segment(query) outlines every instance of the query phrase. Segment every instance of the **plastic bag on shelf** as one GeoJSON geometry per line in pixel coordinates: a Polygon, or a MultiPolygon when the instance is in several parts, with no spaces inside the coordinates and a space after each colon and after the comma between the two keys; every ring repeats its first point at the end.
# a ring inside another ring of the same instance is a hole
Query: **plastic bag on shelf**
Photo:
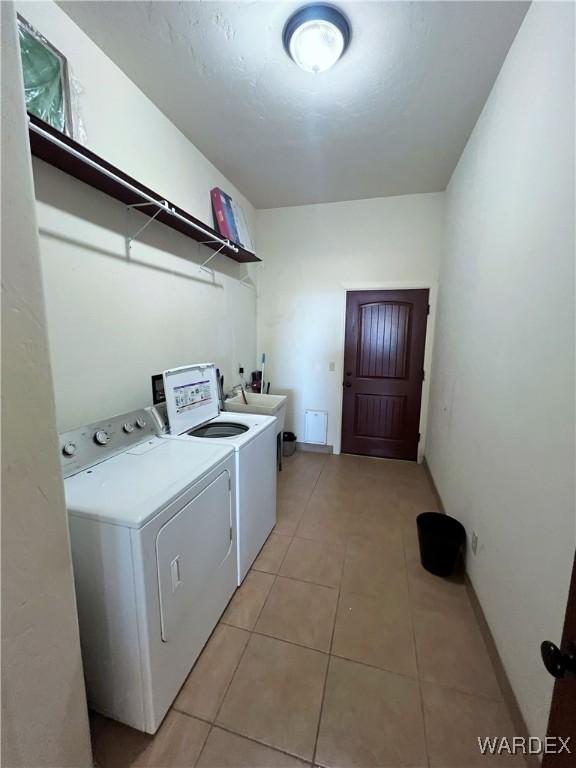
{"type": "Polygon", "coordinates": [[[64,88],[65,74],[63,70],[65,63],[40,35],[22,21],[18,26],[20,48],[24,79],[25,100],[27,110],[62,132],[66,132],[67,124],[66,96],[64,88]]]}

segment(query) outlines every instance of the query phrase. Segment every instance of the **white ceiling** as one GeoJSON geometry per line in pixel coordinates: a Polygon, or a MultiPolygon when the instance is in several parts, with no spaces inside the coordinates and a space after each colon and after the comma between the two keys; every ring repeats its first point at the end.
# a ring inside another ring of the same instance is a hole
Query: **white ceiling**
{"type": "Polygon", "coordinates": [[[444,190],[529,4],[516,2],[339,2],[352,24],[352,40],[348,51],[333,69],[315,76],[299,70],[283,51],[281,36],[285,20],[302,2],[165,2],[59,2],[61,6],[215,165],[259,208],[444,190]]]}

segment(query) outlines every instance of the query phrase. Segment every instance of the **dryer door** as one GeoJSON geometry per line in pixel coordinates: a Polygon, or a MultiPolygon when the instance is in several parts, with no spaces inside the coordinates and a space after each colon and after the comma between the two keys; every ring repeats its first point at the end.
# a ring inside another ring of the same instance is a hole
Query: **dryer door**
{"type": "Polygon", "coordinates": [[[166,643],[184,622],[190,618],[196,603],[204,601],[211,588],[211,580],[231,552],[232,543],[232,511],[229,473],[224,471],[161,528],[157,535],[156,550],[161,613],[162,640],[166,643]]]}

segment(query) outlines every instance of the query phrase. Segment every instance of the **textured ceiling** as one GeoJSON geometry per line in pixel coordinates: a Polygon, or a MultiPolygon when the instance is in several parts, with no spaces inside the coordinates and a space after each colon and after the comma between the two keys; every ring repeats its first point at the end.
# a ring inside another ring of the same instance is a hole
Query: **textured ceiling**
{"type": "Polygon", "coordinates": [[[313,76],[298,69],[284,52],[280,38],[285,20],[301,3],[287,2],[59,2],[61,7],[255,205],[261,208],[444,190],[529,4],[517,2],[339,2],[352,24],[352,43],[342,60],[330,71],[313,76]]]}

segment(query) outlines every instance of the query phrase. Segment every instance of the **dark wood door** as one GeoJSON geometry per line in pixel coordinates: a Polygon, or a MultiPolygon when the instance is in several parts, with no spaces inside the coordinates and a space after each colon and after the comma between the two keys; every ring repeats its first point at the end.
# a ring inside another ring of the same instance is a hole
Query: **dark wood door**
{"type": "MultiPolygon", "coordinates": [[[[576,674],[573,670],[555,681],[552,701],[548,726],[548,736],[570,740],[568,746],[569,752],[558,742],[554,743],[555,753],[545,754],[542,764],[543,768],[573,768],[576,763],[576,674]]],[[[576,557],[573,566],[572,575],[567,604],[562,639],[560,649],[566,654],[576,654],[576,557]]]]}
{"type": "Polygon", "coordinates": [[[342,426],[342,452],[390,458],[417,460],[419,426],[429,291],[423,289],[390,291],[352,291],[347,294],[342,426]]]}

